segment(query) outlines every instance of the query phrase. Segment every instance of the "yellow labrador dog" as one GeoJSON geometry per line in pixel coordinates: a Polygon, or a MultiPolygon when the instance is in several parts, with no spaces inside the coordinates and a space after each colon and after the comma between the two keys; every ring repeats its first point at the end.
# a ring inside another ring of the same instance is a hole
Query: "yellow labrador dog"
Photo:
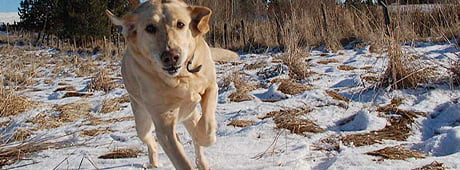
{"type": "Polygon", "coordinates": [[[209,146],[215,143],[217,126],[215,115],[218,89],[217,85],[214,61],[219,60],[227,60],[239,57],[235,53],[222,49],[209,48],[203,37],[210,29],[208,24],[212,11],[206,7],[190,6],[180,0],[151,0],[143,3],[132,12],[120,18],[113,15],[110,11],[106,11],[113,23],[123,27],[123,34],[127,42],[127,50],[122,62],[122,73],[124,84],[130,96],[131,105],[134,113],[137,133],[139,137],[148,147],[150,167],[158,167],[157,148],[155,140],[151,133],[154,129],[157,135],[157,139],[176,169],[193,169],[194,167],[185,155],[183,147],[177,138],[175,129],[177,123],[183,122],[187,130],[192,137],[195,149],[197,169],[209,169],[208,163],[203,151],[203,146],[209,146]],[[200,102],[202,114],[200,114],[195,106],[200,102]]]}

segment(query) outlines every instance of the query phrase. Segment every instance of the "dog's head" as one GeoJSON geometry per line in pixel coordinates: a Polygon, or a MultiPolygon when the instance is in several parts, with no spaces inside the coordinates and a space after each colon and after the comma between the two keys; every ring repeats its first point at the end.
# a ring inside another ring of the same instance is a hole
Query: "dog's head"
{"type": "Polygon", "coordinates": [[[189,6],[180,0],[150,0],[140,5],[137,9],[121,18],[116,17],[110,11],[106,11],[112,22],[115,24],[123,27],[123,34],[128,43],[128,47],[131,48],[141,55],[152,61],[155,65],[155,69],[161,69],[162,72],[172,77],[178,76],[182,69],[187,66],[187,62],[192,58],[196,47],[196,38],[203,35],[209,31],[209,27],[208,23],[211,15],[211,10],[205,7],[189,6]]]}

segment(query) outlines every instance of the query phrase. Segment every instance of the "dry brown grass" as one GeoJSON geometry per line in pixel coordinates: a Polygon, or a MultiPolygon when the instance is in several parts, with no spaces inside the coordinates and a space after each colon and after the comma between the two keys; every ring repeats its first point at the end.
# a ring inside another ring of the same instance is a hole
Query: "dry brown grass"
{"type": "Polygon", "coordinates": [[[139,154],[141,151],[137,149],[127,148],[117,148],[113,150],[111,151],[113,152],[97,157],[100,159],[115,159],[132,158],[136,158],[139,154]]]}
{"type": "Polygon", "coordinates": [[[448,169],[448,168],[442,165],[444,164],[436,161],[434,161],[431,163],[418,168],[412,169],[413,170],[443,170],[448,169]]]}
{"type": "MultiPolygon", "coordinates": [[[[14,146],[8,147],[0,147],[0,169],[4,166],[10,165],[14,163],[32,155],[37,152],[50,149],[58,149],[68,147],[68,145],[64,143],[58,143],[40,142],[34,143],[36,142],[28,142],[30,143],[26,143],[14,146]]],[[[76,145],[71,145],[74,146],[76,145]]]]}
{"type": "Polygon", "coordinates": [[[108,92],[111,90],[116,88],[120,86],[112,80],[109,76],[109,74],[108,72],[104,70],[100,70],[91,80],[91,81],[87,87],[87,90],[91,92],[94,91],[103,91],[107,93],[108,92]]]}
{"type": "Polygon", "coordinates": [[[54,92],[63,91],[76,91],[76,88],[72,86],[65,86],[67,87],[62,87],[58,88],[55,90],[54,91],[54,92]]]}
{"type": "Polygon", "coordinates": [[[106,127],[108,128],[102,128],[87,130],[82,130],[81,133],[82,136],[92,137],[97,136],[102,134],[106,134],[112,132],[113,132],[110,128],[106,127]]]}
{"type": "Polygon", "coordinates": [[[50,129],[58,127],[65,123],[72,122],[76,121],[84,117],[90,116],[91,107],[90,106],[88,102],[84,101],[79,101],[67,104],[58,106],[53,109],[55,111],[60,112],[60,114],[56,116],[48,116],[42,113],[38,114],[35,118],[30,119],[26,121],[34,124],[37,124],[37,127],[32,130],[35,130],[50,129]]]}
{"type": "Polygon", "coordinates": [[[341,61],[337,59],[327,59],[323,60],[317,61],[318,64],[323,64],[336,63],[340,63],[341,61]]]}
{"type": "Polygon", "coordinates": [[[84,101],[76,101],[78,102],[68,103],[70,104],[61,105],[55,108],[56,111],[60,112],[59,117],[58,115],[58,120],[62,122],[73,122],[82,118],[86,116],[88,116],[91,111],[91,107],[88,102],[84,101]]]}
{"type": "Polygon", "coordinates": [[[234,119],[230,121],[227,125],[228,126],[241,127],[245,127],[253,125],[255,122],[251,120],[240,120],[234,119]]]}
{"type": "Polygon", "coordinates": [[[293,80],[289,80],[283,79],[282,81],[281,79],[281,83],[278,87],[278,90],[285,94],[295,95],[298,94],[303,93],[301,92],[312,90],[313,88],[312,86],[308,86],[300,83],[298,83],[293,80]]]}
{"type": "Polygon", "coordinates": [[[130,116],[118,118],[113,118],[105,120],[102,119],[98,117],[89,116],[87,120],[85,121],[89,123],[82,124],[84,125],[93,126],[97,126],[105,124],[115,123],[116,122],[120,122],[125,121],[132,120],[135,118],[132,116],[130,116]]]}
{"type": "Polygon", "coordinates": [[[308,63],[303,62],[308,54],[300,52],[301,51],[295,51],[293,52],[289,52],[282,57],[283,63],[284,64],[289,67],[289,76],[291,79],[302,80],[309,77],[310,76],[315,73],[309,71],[309,67],[308,63]]]}
{"type": "Polygon", "coordinates": [[[333,99],[338,100],[344,101],[348,103],[349,101],[350,103],[350,99],[347,98],[341,95],[334,91],[326,91],[326,95],[327,94],[333,98],[333,99]]]}
{"type": "Polygon", "coordinates": [[[426,115],[426,113],[420,112],[416,112],[398,109],[391,105],[384,106],[377,108],[377,111],[383,112],[387,115],[395,114],[400,116],[393,116],[389,117],[389,125],[386,125],[383,129],[371,131],[372,132],[353,134],[347,135],[341,138],[341,140],[344,144],[348,146],[353,145],[358,147],[360,146],[371,145],[376,143],[380,143],[383,140],[389,140],[404,141],[411,135],[411,130],[410,126],[415,122],[415,118],[421,115],[426,115]]]}
{"type": "Polygon", "coordinates": [[[321,133],[326,131],[320,127],[314,122],[311,120],[297,117],[299,116],[307,114],[312,111],[312,110],[308,108],[306,109],[299,109],[283,110],[270,112],[266,114],[266,116],[259,118],[262,119],[269,118],[273,118],[274,121],[276,125],[276,128],[281,128],[290,130],[291,133],[299,134],[300,135],[305,135],[306,132],[311,133],[321,133]]]}
{"type": "Polygon", "coordinates": [[[249,64],[245,65],[243,68],[246,70],[253,70],[257,69],[262,68],[268,65],[265,61],[259,61],[249,64]]]}
{"type": "Polygon", "coordinates": [[[380,87],[391,87],[391,89],[395,89],[414,88],[418,87],[420,84],[432,82],[438,75],[434,72],[434,68],[429,66],[421,61],[417,57],[407,54],[402,51],[401,46],[396,39],[390,39],[388,43],[389,43],[388,52],[388,64],[384,74],[380,77],[379,84],[380,87]]]}
{"type": "Polygon", "coordinates": [[[374,156],[378,156],[383,158],[384,159],[403,160],[405,160],[409,158],[415,158],[420,159],[425,158],[425,154],[423,152],[406,148],[402,146],[394,146],[392,147],[388,147],[374,151],[368,152],[366,154],[374,156]]]}
{"type": "Polygon", "coordinates": [[[29,110],[37,106],[35,102],[30,101],[27,97],[21,96],[14,94],[14,90],[6,90],[2,88],[0,88],[0,117],[10,116],[18,114],[29,110]]]}
{"type": "Polygon", "coordinates": [[[247,83],[241,78],[243,75],[237,72],[234,73],[233,73],[229,76],[225,77],[223,81],[223,86],[227,86],[226,87],[230,86],[230,85],[232,81],[236,89],[236,91],[229,95],[229,97],[230,101],[235,102],[239,102],[252,100],[255,98],[247,93],[259,87],[256,85],[251,85],[247,83]]]}
{"type": "Polygon", "coordinates": [[[357,69],[356,67],[348,65],[339,65],[337,68],[340,70],[349,71],[357,69]]]}
{"type": "Polygon", "coordinates": [[[28,139],[32,134],[32,131],[24,129],[18,129],[13,133],[12,140],[15,141],[24,141],[28,139]]]}
{"type": "Polygon", "coordinates": [[[92,93],[88,93],[74,92],[66,92],[63,96],[62,98],[73,97],[89,97],[93,95],[92,93]]]}
{"type": "Polygon", "coordinates": [[[114,98],[110,99],[104,99],[102,102],[101,107],[99,112],[102,113],[109,113],[113,112],[118,111],[121,109],[121,104],[120,106],[121,100],[123,98],[114,98]]]}

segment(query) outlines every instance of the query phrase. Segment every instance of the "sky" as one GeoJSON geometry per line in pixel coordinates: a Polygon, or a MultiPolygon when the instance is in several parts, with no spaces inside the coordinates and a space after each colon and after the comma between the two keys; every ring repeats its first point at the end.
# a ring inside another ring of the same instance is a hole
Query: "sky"
{"type": "Polygon", "coordinates": [[[21,0],[0,0],[0,12],[17,12],[18,10],[19,4],[21,0]]]}
{"type": "MultiPolygon", "coordinates": [[[[18,10],[19,4],[21,0],[0,0],[0,12],[18,12],[18,10]]],[[[145,0],[141,0],[141,2],[147,1],[145,0]]]]}

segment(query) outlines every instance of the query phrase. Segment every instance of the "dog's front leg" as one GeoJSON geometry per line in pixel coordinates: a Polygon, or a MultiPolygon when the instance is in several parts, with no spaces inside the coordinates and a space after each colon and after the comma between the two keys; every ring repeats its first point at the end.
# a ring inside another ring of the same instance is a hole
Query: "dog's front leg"
{"type": "Polygon", "coordinates": [[[176,169],[181,170],[186,170],[193,169],[192,165],[186,156],[182,144],[178,140],[176,134],[176,122],[178,109],[166,113],[156,114],[152,114],[152,118],[154,122],[158,140],[163,149],[164,150],[176,169]]]}
{"type": "Polygon", "coordinates": [[[217,126],[215,114],[217,103],[217,98],[218,88],[216,83],[213,83],[205,92],[202,96],[202,99],[200,103],[202,110],[202,114],[197,124],[197,132],[196,130],[198,142],[196,141],[199,145],[204,146],[209,146],[215,143],[216,141],[216,136],[217,126]]]}

